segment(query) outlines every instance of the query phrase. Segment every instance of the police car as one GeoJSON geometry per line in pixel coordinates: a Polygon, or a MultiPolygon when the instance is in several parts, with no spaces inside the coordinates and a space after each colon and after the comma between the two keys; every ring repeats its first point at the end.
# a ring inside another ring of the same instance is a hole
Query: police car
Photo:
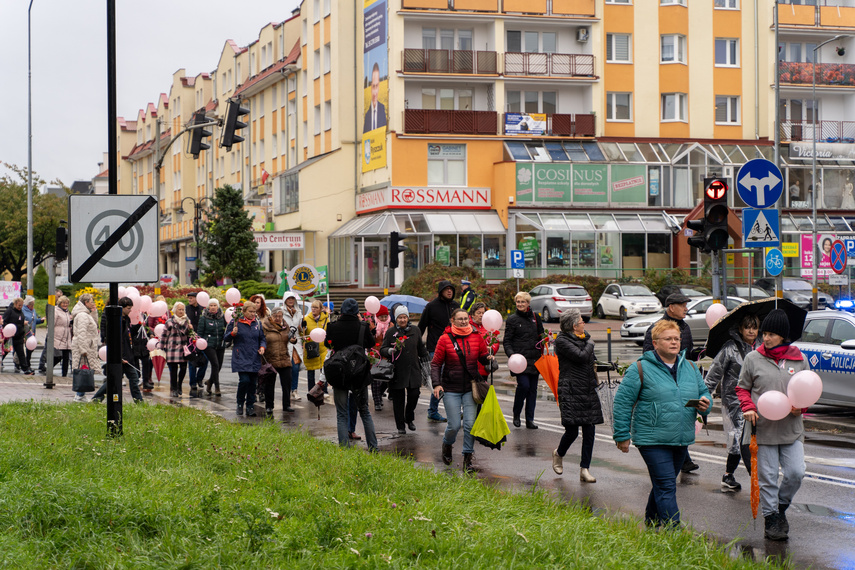
{"type": "Polygon", "coordinates": [[[830,310],[810,311],[807,316],[801,338],[794,344],[801,350],[811,369],[821,376],[823,384],[823,392],[818,404],[855,407],[855,315],[847,311],[845,307],[838,307],[843,310],[830,310]]]}

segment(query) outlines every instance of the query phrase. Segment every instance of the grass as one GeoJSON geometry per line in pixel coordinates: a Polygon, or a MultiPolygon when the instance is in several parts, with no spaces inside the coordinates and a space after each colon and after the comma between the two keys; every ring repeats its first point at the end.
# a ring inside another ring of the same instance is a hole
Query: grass
{"type": "Polygon", "coordinates": [[[409,459],[342,449],[299,432],[283,432],[277,424],[239,425],[201,411],[163,406],[125,406],[125,436],[116,439],[106,438],[104,407],[23,402],[0,405],[0,565],[21,568],[390,568],[413,567],[436,568],[753,568],[761,565],[732,557],[712,542],[686,531],[658,533],[640,530],[638,520],[598,518],[582,507],[565,504],[541,491],[519,494],[494,489],[473,478],[416,467],[409,459]]]}

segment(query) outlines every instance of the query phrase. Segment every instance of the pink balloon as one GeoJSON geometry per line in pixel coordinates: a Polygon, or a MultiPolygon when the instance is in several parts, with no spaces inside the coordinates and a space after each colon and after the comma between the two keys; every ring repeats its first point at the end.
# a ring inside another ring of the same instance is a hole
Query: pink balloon
{"type": "Polygon", "coordinates": [[[162,323],[155,326],[154,332],[157,337],[160,338],[162,337],[164,333],[166,328],[164,324],[163,325],[162,323]]]}
{"type": "Polygon", "coordinates": [[[197,293],[197,301],[199,305],[203,307],[207,307],[210,301],[210,297],[208,293],[202,291],[197,293]]]}
{"type": "Polygon", "coordinates": [[[486,311],[482,317],[482,323],[485,328],[489,331],[498,331],[501,327],[503,322],[502,315],[496,310],[490,310],[486,311]]]}
{"type": "Polygon", "coordinates": [[[523,355],[519,354],[514,354],[509,357],[508,362],[508,366],[512,373],[518,374],[524,372],[527,367],[527,360],[523,355]]]}
{"type": "Polygon", "coordinates": [[[806,408],[811,406],[816,403],[822,394],[823,387],[821,379],[818,374],[810,370],[804,370],[795,374],[791,377],[787,386],[787,393],[792,406],[798,408],[806,408]]]}
{"type": "Polygon", "coordinates": [[[34,351],[37,346],[37,341],[36,337],[32,336],[26,339],[26,347],[27,349],[32,351],[33,349],[34,351]]]}
{"type": "Polygon", "coordinates": [[[132,298],[141,296],[137,288],[133,287],[129,287],[125,289],[126,296],[127,296],[132,298]]]}
{"type": "Polygon", "coordinates": [[[155,317],[159,317],[164,315],[168,312],[168,307],[165,301],[155,301],[151,306],[149,311],[149,315],[155,317]]]}
{"type": "Polygon", "coordinates": [[[726,308],[723,304],[719,303],[715,303],[707,309],[705,317],[707,325],[711,327],[722,317],[728,312],[726,308]]]}
{"type": "Polygon", "coordinates": [[[102,346],[99,350],[98,355],[102,362],[106,362],[107,360],[107,348],[106,346],[102,346]]]}
{"type": "Polygon", "coordinates": [[[324,341],[326,336],[326,331],[322,328],[314,328],[310,334],[310,338],[314,341],[320,343],[324,341]]]}
{"type": "Polygon", "coordinates": [[[3,336],[7,338],[10,338],[14,336],[17,330],[17,329],[16,325],[10,323],[10,324],[5,325],[3,328],[3,336]]]}
{"type": "Polygon", "coordinates": [[[152,301],[151,297],[147,295],[140,296],[140,306],[139,308],[140,312],[147,313],[151,309],[152,301]]]}
{"type": "Polygon", "coordinates": [[[122,286],[121,285],[118,289],[118,295],[119,299],[120,299],[126,296],[126,288],[122,286]]]}
{"type": "Polygon", "coordinates": [[[786,394],[778,391],[769,391],[762,394],[757,401],[757,407],[759,412],[764,418],[774,421],[780,420],[786,417],[791,411],[792,405],[786,394]]]}
{"type": "Polygon", "coordinates": [[[208,344],[207,340],[203,338],[197,338],[196,342],[196,346],[197,350],[204,350],[207,348],[208,344]]]}
{"type": "Polygon", "coordinates": [[[224,316],[226,323],[230,323],[232,321],[233,317],[234,309],[230,307],[230,308],[226,309],[224,316]]]}
{"type": "Polygon", "coordinates": [[[237,288],[231,287],[233,288],[228,289],[226,293],[226,301],[231,305],[235,305],[240,302],[241,296],[240,292],[237,288]]]}
{"type": "Polygon", "coordinates": [[[139,323],[141,319],[141,315],[140,310],[135,307],[133,307],[128,315],[132,325],[139,323]]]}
{"type": "Polygon", "coordinates": [[[130,297],[133,303],[133,310],[135,310],[140,311],[142,302],[141,297],[137,296],[133,296],[135,297],[130,297]]]}
{"type": "Polygon", "coordinates": [[[378,298],[374,296],[367,296],[364,302],[365,309],[370,313],[375,314],[379,311],[381,306],[380,302],[378,298]]]}
{"type": "Polygon", "coordinates": [[[150,338],[148,341],[146,346],[149,351],[153,351],[157,349],[158,344],[158,340],[154,338],[150,338]]]}

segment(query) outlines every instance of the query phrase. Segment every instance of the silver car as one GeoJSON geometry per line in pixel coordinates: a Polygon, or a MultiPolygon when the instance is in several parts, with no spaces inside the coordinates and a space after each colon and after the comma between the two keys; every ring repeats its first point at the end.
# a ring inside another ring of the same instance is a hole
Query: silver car
{"type": "Polygon", "coordinates": [[[819,375],[823,383],[823,391],[818,403],[837,406],[855,407],[855,316],[847,312],[835,310],[822,310],[808,312],[801,338],[793,344],[801,350],[811,369],[819,375]]]}
{"type": "Polygon", "coordinates": [[[597,316],[602,319],[608,316],[618,316],[623,320],[640,315],[655,313],[662,309],[662,305],[649,288],[641,284],[629,283],[625,284],[613,283],[607,286],[600,298],[597,305],[597,316]]]}
{"type": "MultiPolygon", "coordinates": [[[[707,339],[710,327],[706,324],[706,312],[713,303],[713,297],[707,296],[694,299],[687,304],[688,312],[684,320],[690,327],[694,343],[703,344],[707,339]]],[[[621,338],[635,341],[640,347],[643,343],[644,337],[648,328],[663,317],[665,313],[664,309],[654,314],[630,319],[623,323],[620,330],[621,338]]],[[[730,311],[746,300],[738,297],[728,297],[726,307],[730,311]]]]}
{"type": "Polygon", "coordinates": [[[570,284],[545,284],[537,287],[530,291],[531,298],[531,310],[540,314],[544,322],[552,320],[558,320],[563,312],[571,308],[578,309],[581,313],[584,322],[589,322],[593,312],[592,298],[582,286],[570,284]]]}
{"type": "MultiPolygon", "coordinates": [[[[812,307],[812,286],[811,282],[805,279],[799,278],[783,277],[783,297],[791,301],[798,306],[809,311],[812,307]]],[[[763,277],[755,281],[755,285],[769,291],[772,295],[775,290],[775,277],[763,277]]],[[[833,296],[818,290],[818,309],[824,309],[828,306],[833,308],[834,304],[833,296]]]]}

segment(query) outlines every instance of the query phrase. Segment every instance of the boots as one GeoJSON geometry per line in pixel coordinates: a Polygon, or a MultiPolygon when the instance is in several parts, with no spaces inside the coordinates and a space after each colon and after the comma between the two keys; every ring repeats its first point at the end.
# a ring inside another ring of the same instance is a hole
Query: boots
{"type": "Polygon", "coordinates": [[[770,540],[781,541],[789,539],[787,533],[781,528],[780,517],[779,513],[774,513],[765,517],[765,530],[764,537],[770,540]]]}
{"type": "Polygon", "coordinates": [[[475,473],[481,471],[472,464],[473,458],[473,453],[464,453],[463,458],[463,469],[464,473],[475,473]]]}
{"type": "Polygon", "coordinates": [[[552,464],[554,472],[559,475],[563,474],[563,458],[558,453],[557,449],[553,451],[552,458],[552,464]]]}
{"type": "Polygon", "coordinates": [[[209,397],[210,396],[212,395],[211,386],[212,388],[213,381],[210,379],[205,382],[206,393],[209,397]]]}
{"type": "Polygon", "coordinates": [[[580,473],[580,482],[594,483],[596,482],[596,478],[592,476],[587,468],[581,468],[580,473]]]}
{"type": "Polygon", "coordinates": [[[789,525],[785,513],[790,504],[779,504],[779,526],[782,532],[786,535],[788,535],[789,529],[789,525]]]}
{"type": "Polygon", "coordinates": [[[215,396],[217,397],[221,397],[222,395],[220,389],[220,385],[218,380],[215,384],[215,396]]]}
{"type": "Polygon", "coordinates": [[[452,446],[444,443],[442,445],[442,460],[445,465],[450,465],[453,459],[452,456],[452,446]]]}

